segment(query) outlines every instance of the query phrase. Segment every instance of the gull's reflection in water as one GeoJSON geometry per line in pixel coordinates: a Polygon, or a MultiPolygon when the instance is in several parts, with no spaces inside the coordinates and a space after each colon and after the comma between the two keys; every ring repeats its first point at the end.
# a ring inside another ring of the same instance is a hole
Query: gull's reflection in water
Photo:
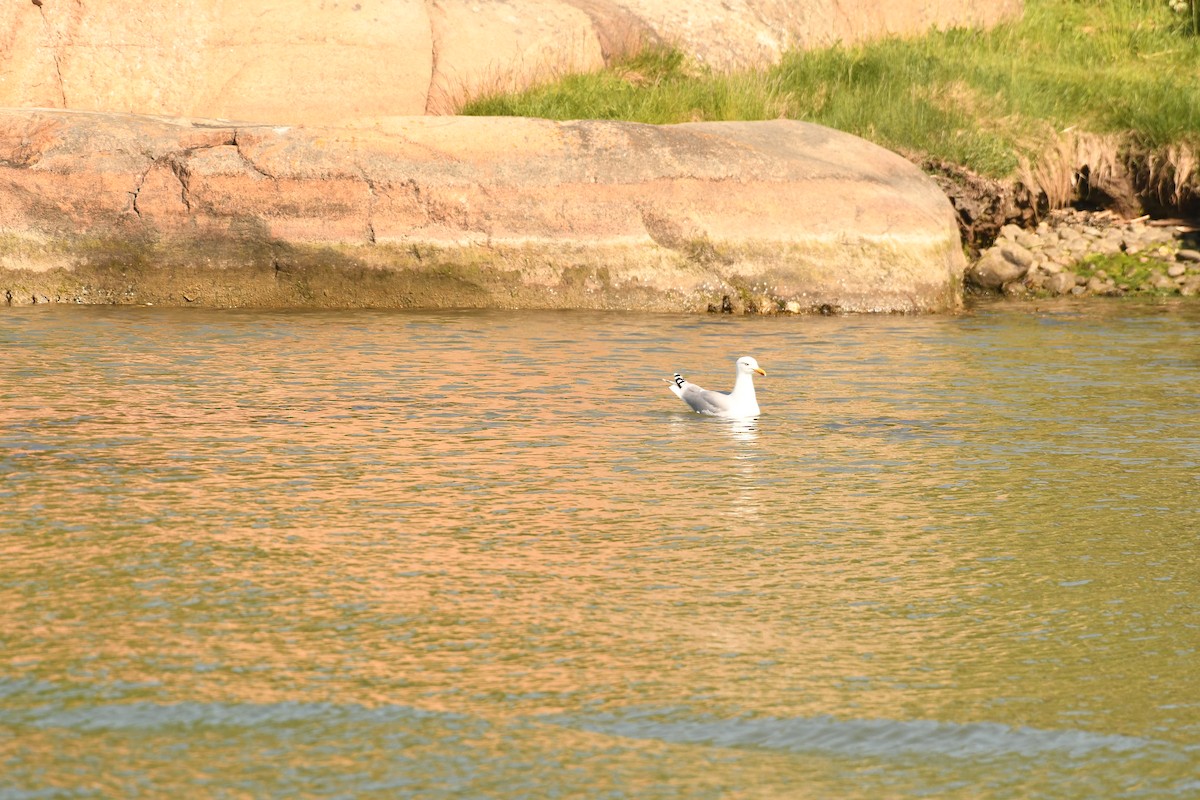
{"type": "Polygon", "coordinates": [[[711,463],[725,475],[722,485],[736,505],[736,515],[742,518],[755,518],[761,513],[763,488],[758,475],[762,450],[760,442],[760,426],[758,418],[742,418],[732,419],[708,417],[692,414],[672,414],[667,423],[672,437],[677,442],[698,441],[711,442],[723,440],[718,460],[711,463]]]}
{"type": "Polygon", "coordinates": [[[736,477],[738,512],[742,517],[756,517],[760,514],[761,496],[760,487],[757,478],[758,467],[757,463],[761,455],[759,445],[759,422],[757,418],[720,420],[726,426],[728,434],[733,441],[732,452],[736,477]]]}
{"type": "MultiPolygon", "coordinates": [[[[746,418],[724,420],[728,427],[728,431],[735,442],[746,444],[753,444],[758,441],[759,430],[758,417],[746,418]]],[[[741,450],[736,456],[739,460],[753,458],[756,452],[755,448],[741,450]]]]}
{"type": "Polygon", "coordinates": [[[694,430],[691,426],[703,419],[705,423],[722,428],[739,447],[733,451],[736,459],[751,459],[757,454],[757,447],[749,447],[757,442],[759,435],[759,425],[758,418],[745,418],[729,419],[690,414],[674,414],[667,420],[672,435],[682,437],[687,436],[694,430]]]}

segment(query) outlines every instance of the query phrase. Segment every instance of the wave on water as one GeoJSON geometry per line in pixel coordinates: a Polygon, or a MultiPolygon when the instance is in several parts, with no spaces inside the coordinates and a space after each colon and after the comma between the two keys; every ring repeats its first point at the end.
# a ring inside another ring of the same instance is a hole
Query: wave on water
{"type": "Polygon", "coordinates": [[[64,708],[60,706],[41,706],[18,711],[0,711],[0,724],[29,726],[35,728],[63,728],[81,731],[122,731],[166,729],[176,727],[214,727],[259,728],[319,723],[324,726],[349,724],[362,725],[408,725],[431,722],[449,727],[481,723],[478,719],[461,714],[429,711],[408,706],[390,705],[371,707],[354,704],[339,704],[319,702],[233,703],[213,703],[195,702],[161,703],[139,701],[64,708]]]}
{"type": "Polygon", "coordinates": [[[542,722],[603,734],[684,744],[701,744],[725,747],[754,747],[798,753],[807,752],[856,757],[936,756],[969,759],[1005,756],[1030,757],[1053,754],[1079,759],[1104,751],[1125,754],[1149,748],[1155,743],[1142,738],[1074,730],[1047,730],[985,722],[957,723],[926,720],[856,719],[843,720],[827,716],[796,718],[754,717],[721,718],[709,715],[688,715],[670,711],[636,710],[584,716],[550,715],[539,718],[542,722]]]}

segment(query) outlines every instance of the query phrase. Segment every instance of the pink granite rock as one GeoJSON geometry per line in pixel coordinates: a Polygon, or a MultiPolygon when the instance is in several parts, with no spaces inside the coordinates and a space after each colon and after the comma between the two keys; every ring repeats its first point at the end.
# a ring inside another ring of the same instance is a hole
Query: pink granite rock
{"type": "Polygon", "coordinates": [[[0,110],[0,284],[19,302],[31,294],[103,302],[199,302],[217,305],[432,306],[510,306],[701,310],[729,295],[737,307],[906,311],[947,310],[959,302],[964,261],[952,210],[938,187],[907,160],[863,140],[813,124],[789,121],[653,126],[619,122],[445,117],[399,118],[376,130],[269,127],[60,111],[0,110]]]}

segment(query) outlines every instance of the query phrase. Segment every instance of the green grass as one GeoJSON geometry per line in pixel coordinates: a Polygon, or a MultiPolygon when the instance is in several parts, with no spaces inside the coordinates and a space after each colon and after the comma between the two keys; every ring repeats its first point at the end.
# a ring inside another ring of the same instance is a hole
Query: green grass
{"type": "Polygon", "coordinates": [[[1088,279],[1101,271],[1108,277],[1113,278],[1118,285],[1127,285],[1131,291],[1166,295],[1174,293],[1174,289],[1159,289],[1152,286],[1149,281],[1155,272],[1165,273],[1168,265],[1160,260],[1141,257],[1124,253],[1102,255],[1098,254],[1089,255],[1074,267],[1074,272],[1088,279]]]}
{"type": "Polygon", "coordinates": [[[1200,141],[1200,37],[1194,34],[1191,15],[1172,14],[1165,0],[1027,0],[1023,19],[988,31],[958,29],[914,38],[888,39],[866,45],[787,54],[774,68],[723,74],[704,69],[671,48],[653,48],[599,73],[572,76],[516,94],[476,98],[461,110],[462,114],[535,116],[556,119],[598,118],[663,123],[703,120],[803,119],[844,130],[904,153],[942,158],[996,177],[1012,174],[1022,154],[1033,157],[1067,127],[1097,133],[1127,133],[1136,144],[1152,149],[1180,142],[1194,148],[1200,141]]]}

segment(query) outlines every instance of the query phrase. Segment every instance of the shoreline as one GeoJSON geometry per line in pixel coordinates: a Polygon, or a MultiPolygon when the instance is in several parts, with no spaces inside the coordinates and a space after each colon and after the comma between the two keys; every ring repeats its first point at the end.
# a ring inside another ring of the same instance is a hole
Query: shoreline
{"type": "Polygon", "coordinates": [[[730,314],[955,313],[972,294],[1038,299],[1054,296],[1200,295],[1200,225],[1122,218],[1112,211],[1041,211],[1000,182],[931,175],[930,167],[821,126],[774,122],[655,126],[615,123],[413,118],[400,134],[294,130],[65,112],[7,110],[14,156],[0,166],[12,185],[12,202],[0,233],[0,303],[297,308],[416,308],[579,309],[730,314]],[[598,166],[634,145],[646,152],[614,173],[598,166]],[[414,148],[439,142],[445,152],[414,148]]]}
{"type": "MultiPolygon", "coordinates": [[[[1050,300],[1068,304],[1089,299],[1187,302],[1200,296],[1200,226],[1180,221],[1123,220],[1111,212],[1067,209],[1052,212],[1032,230],[1006,223],[993,243],[967,264],[961,304],[939,312],[920,308],[879,311],[854,309],[834,298],[817,298],[808,304],[775,301],[752,285],[706,299],[682,293],[639,292],[636,287],[615,287],[612,279],[622,268],[605,260],[615,255],[581,245],[579,263],[556,270],[573,278],[532,286],[512,282],[505,271],[463,261],[459,252],[393,252],[402,263],[368,263],[335,247],[278,249],[236,265],[229,249],[191,242],[195,263],[147,261],[145,252],[131,257],[137,243],[97,242],[90,263],[72,269],[6,270],[22,279],[0,289],[0,304],[5,306],[64,305],[187,307],[281,311],[378,309],[433,310],[616,310],[629,312],[749,315],[926,314],[970,312],[973,307],[1002,303],[1033,306],[1050,300]]],[[[508,254],[508,259],[528,270],[528,255],[508,254]]]]}

